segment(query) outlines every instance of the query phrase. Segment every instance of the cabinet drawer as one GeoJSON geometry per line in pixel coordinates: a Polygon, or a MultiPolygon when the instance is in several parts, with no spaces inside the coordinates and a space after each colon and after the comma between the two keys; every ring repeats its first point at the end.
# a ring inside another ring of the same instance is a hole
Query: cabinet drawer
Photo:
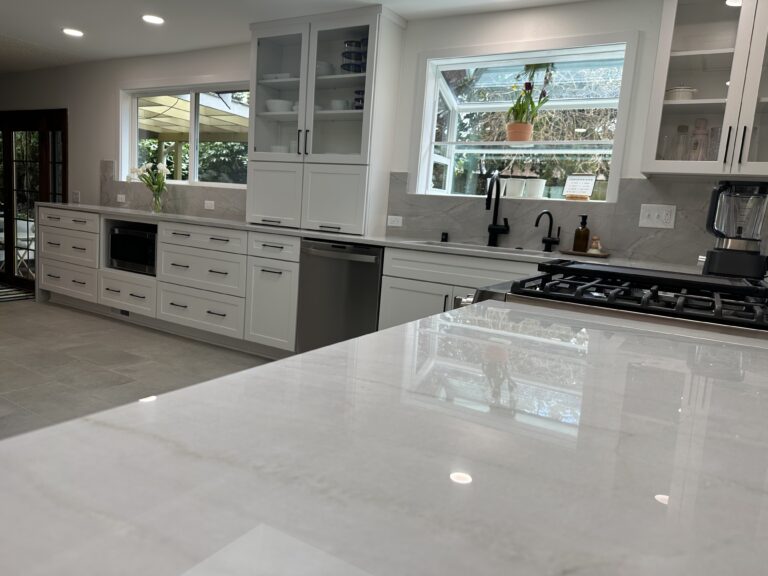
{"type": "Polygon", "coordinates": [[[71,263],[92,268],[98,268],[99,234],[56,228],[45,226],[40,226],[40,250],[41,256],[52,259],[71,263]]]}
{"type": "Polygon", "coordinates": [[[166,244],[160,244],[158,279],[163,281],[221,293],[244,297],[246,289],[246,255],[232,254],[166,244]]]}
{"type": "Polygon", "coordinates": [[[253,256],[298,262],[300,258],[300,249],[301,241],[300,237],[295,237],[265,233],[249,232],[248,237],[248,252],[249,256],[253,256]]]}
{"type": "Polygon", "coordinates": [[[222,228],[164,222],[160,222],[158,230],[160,242],[179,245],[239,254],[247,254],[247,232],[243,230],[234,230],[222,228]]]}
{"type": "Polygon", "coordinates": [[[95,213],[84,212],[64,209],[41,207],[39,211],[41,225],[51,226],[73,230],[79,230],[92,233],[99,233],[99,215],[95,213]]]}
{"type": "Polygon", "coordinates": [[[98,279],[97,270],[41,258],[38,279],[40,288],[91,302],[97,302],[98,279]]]}
{"type": "Polygon", "coordinates": [[[98,300],[100,304],[152,317],[156,317],[156,303],[157,283],[154,278],[124,272],[101,270],[99,274],[99,295],[98,300]]]}
{"type": "Polygon", "coordinates": [[[245,339],[262,344],[291,351],[295,350],[298,291],[299,264],[295,262],[282,262],[266,258],[248,257],[249,277],[249,291],[247,307],[245,339]]]}
{"type": "Polygon", "coordinates": [[[240,339],[243,339],[244,323],[245,299],[223,295],[181,286],[177,286],[160,282],[158,286],[158,318],[167,321],[240,339]]]}

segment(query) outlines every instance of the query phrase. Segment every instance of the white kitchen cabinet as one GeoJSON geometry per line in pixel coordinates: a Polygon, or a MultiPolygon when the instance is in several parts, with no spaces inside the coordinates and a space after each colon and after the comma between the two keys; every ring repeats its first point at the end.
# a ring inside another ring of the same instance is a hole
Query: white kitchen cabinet
{"type": "Polygon", "coordinates": [[[247,222],[292,227],[335,230],[353,234],[383,234],[385,230],[386,206],[397,100],[397,87],[404,21],[380,5],[318,16],[252,25],[251,120],[247,206],[247,222]],[[326,209],[342,212],[337,220],[319,216],[315,198],[326,198],[328,189],[348,190],[350,177],[356,177],[353,205],[331,204],[326,209]],[[350,168],[333,172],[335,166],[357,166],[360,172],[350,175],[350,168]],[[308,204],[315,207],[308,215],[304,211],[308,204]],[[316,195],[314,186],[324,187],[316,195]]]}
{"type": "Polygon", "coordinates": [[[131,312],[142,315],[152,317],[156,317],[157,287],[157,281],[154,277],[117,270],[105,270],[99,270],[99,290],[98,303],[110,307],[131,312]]]}
{"type": "Polygon", "coordinates": [[[763,71],[768,20],[768,2],[764,0],[743,0],[740,6],[727,6],[723,0],[665,0],[643,161],[643,171],[649,174],[684,174],[726,176],[735,174],[768,175],[768,150],[761,149],[760,142],[768,125],[762,115],[768,100],[768,86],[763,71]],[[670,89],[689,86],[694,92],[681,98],[670,89]],[[689,143],[679,146],[680,136],[689,143]]]}
{"type": "Polygon", "coordinates": [[[43,258],[39,260],[38,282],[41,289],[94,303],[98,300],[98,271],[94,268],[90,268],[63,262],[43,258]]]}
{"type": "Polygon", "coordinates": [[[320,165],[309,164],[305,166],[303,191],[302,228],[354,234],[362,234],[366,199],[366,186],[368,170],[366,166],[320,165]]]}
{"type": "Polygon", "coordinates": [[[236,296],[244,297],[246,290],[246,255],[229,253],[161,243],[159,248],[157,270],[158,280],[236,296]]]}
{"type": "Polygon", "coordinates": [[[56,260],[93,268],[98,268],[99,242],[99,234],[46,226],[40,226],[40,257],[56,260]]]}
{"type": "Polygon", "coordinates": [[[415,280],[384,276],[382,280],[379,316],[379,330],[402,324],[446,311],[452,306],[453,287],[449,285],[415,280]]]}
{"type": "Polygon", "coordinates": [[[251,256],[248,260],[248,288],[245,335],[246,340],[290,351],[295,351],[299,263],[251,256]]]}
{"type": "Polygon", "coordinates": [[[163,282],[158,282],[158,309],[157,318],[190,327],[243,340],[245,304],[245,299],[163,282]]]}

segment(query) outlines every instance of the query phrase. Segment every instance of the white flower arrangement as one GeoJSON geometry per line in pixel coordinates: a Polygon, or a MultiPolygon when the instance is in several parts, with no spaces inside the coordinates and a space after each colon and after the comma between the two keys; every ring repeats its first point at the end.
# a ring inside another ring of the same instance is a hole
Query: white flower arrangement
{"type": "Polygon", "coordinates": [[[153,195],[152,206],[153,211],[158,212],[162,211],[162,200],[163,194],[167,191],[166,178],[170,172],[165,163],[160,163],[153,165],[150,161],[141,166],[129,169],[129,180],[135,180],[143,182],[153,195]]]}

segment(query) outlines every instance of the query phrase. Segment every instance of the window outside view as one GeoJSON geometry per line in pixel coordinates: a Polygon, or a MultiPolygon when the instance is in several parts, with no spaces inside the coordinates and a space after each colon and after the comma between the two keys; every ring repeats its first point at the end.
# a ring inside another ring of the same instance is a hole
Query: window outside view
{"type": "MultiPolygon", "coordinates": [[[[432,90],[434,97],[432,112],[427,115],[431,122],[431,169],[427,185],[429,193],[477,195],[486,194],[486,177],[497,170],[503,175],[545,180],[536,197],[520,193],[524,197],[562,198],[566,178],[570,175],[587,174],[596,176],[591,200],[604,200],[610,175],[626,44],[613,44],[579,48],[430,61],[432,90]],[[533,124],[528,139],[507,133],[507,124],[518,121],[533,124]]],[[[507,195],[518,195],[509,189],[507,195]]]]}
{"type": "Polygon", "coordinates": [[[231,90],[167,95],[140,96],[136,98],[138,110],[137,164],[165,162],[170,171],[169,180],[246,184],[247,173],[249,98],[250,94],[247,90],[231,90]],[[190,136],[191,116],[191,102],[195,102],[197,123],[190,136]],[[191,143],[194,138],[197,143],[197,158],[192,158],[191,143]]]}

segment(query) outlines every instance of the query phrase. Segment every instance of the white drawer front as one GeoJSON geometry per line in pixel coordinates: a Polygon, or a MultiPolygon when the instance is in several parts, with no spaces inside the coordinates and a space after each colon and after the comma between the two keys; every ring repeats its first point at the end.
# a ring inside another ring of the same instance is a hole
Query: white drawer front
{"type": "Polygon", "coordinates": [[[41,207],[39,210],[41,225],[51,226],[61,228],[84,231],[94,233],[99,233],[99,215],[96,213],[83,212],[71,210],[45,207],[41,207]]]}
{"type": "Polygon", "coordinates": [[[246,255],[224,253],[166,244],[160,244],[158,280],[236,296],[244,297],[246,289],[246,255]]]}
{"type": "Polygon", "coordinates": [[[222,228],[165,222],[159,224],[158,232],[161,242],[184,246],[202,248],[238,254],[247,254],[247,232],[242,230],[234,230],[222,228]]]}
{"type": "Polygon", "coordinates": [[[50,227],[46,226],[40,226],[40,248],[41,256],[92,268],[98,268],[99,234],[50,227]]]}
{"type": "Polygon", "coordinates": [[[158,318],[167,321],[240,339],[243,339],[244,325],[245,299],[193,289],[181,286],[177,286],[160,282],[158,286],[158,318]]]}
{"type": "Polygon", "coordinates": [[[40,288],[91,302],[97,302],[98,280],[97,270],[41,258],[38,274],[38,280],[40,288]]]}
{"type": "Polygon", "coordinates": [[[98,300],[100,304],[152,317],[156,317],[157,285],[155,278],[125,272],[101,270],[99,274],[99,295],[98,300]]]}
{"type": "Polygon", "coordinates": [[[249,232],[248,237],[248,255],[253,256],[298,262],[300,258],[300,251],[301,241],[300,237],[296,237],[256,232],[249,232]]]}

